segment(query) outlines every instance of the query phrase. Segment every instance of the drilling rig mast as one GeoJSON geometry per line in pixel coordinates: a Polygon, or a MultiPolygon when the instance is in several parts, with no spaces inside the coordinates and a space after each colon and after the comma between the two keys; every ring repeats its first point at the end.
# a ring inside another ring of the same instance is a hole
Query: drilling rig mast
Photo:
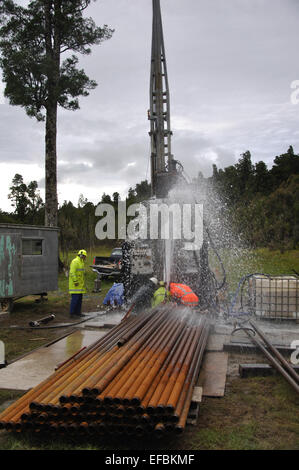
{"type": "Polygon", "coordinates": [[[150,121],[151,155],[151,175],[152,195],[158,197],[165,197],[172,184],[174,183],[176,175],[176,163],[171,152],[171,139],[172,133],[170,123],[170,99],[166,59],[161,15],[160,0],[153,0],[152,44],[151,57],[150,88],[150,108],[148,112],[148,117],[150,121]]]}

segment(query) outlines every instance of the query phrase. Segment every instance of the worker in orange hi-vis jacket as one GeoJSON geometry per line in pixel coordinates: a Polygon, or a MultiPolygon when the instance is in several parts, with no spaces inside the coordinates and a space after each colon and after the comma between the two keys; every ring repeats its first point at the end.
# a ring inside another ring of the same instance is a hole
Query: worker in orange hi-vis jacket
{"type": "Polygon", "coordinates": [[[170,292],[171,298],[177,302],[178,303],[185,306],[194,307],[198,306],[199,300],[197,296],[190,287],[184,284],[176,283],[170,283],[170,292]]]}

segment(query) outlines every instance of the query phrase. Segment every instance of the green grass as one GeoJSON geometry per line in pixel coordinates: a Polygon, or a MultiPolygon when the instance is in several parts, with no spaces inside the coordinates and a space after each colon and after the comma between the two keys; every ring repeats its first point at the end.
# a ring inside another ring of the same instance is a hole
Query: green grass
{"type": "MultiPolygon", "coordinates": [[[[282,253],[278,250],[271,250],[267,248],[263,248],[255,250],[244,249],[240,249],[228,250],[223,250],[219,253],[226,271],[228,287],[229,291],[233,291],[237,288],[239,280],[246,275],[254,273],[261,273],[273,275],[294,274],[293,269],[299,273],[299,250],[289,250],[282,253]]],[[[214,254],[211,252],[210,259],[211,268],[216,272],[217,277],[221,279],[222,273],[221,269],[214,254]]]]}

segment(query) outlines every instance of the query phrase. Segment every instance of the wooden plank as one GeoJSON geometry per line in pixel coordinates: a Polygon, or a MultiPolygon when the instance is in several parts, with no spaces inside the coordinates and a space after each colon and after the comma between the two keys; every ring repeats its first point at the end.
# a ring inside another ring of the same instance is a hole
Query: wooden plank
{"type": "Polygon", "coordinates": [[[204,358],[202,366],[197,385],[203,387],[203,396],[216,397],[220,397],[224,396],[228,363],[228,354],[224,352],[206,352],[204,358]]]}
{"type": "Polygon", "coordinates": [[[195,386],[193,392],[192,399],[189,411],[187,420],[187,424],[196,425],[197,423],[199,411],[200,404],[202,400],[202,395],[203,391],[202,387],[198,386],[195,386]]]}
{"type": "Polygon", "coordinates": [[[195,386],[194,389],[192,397],[192,402],[199,403],[202,401],[203,388],[199,386],[195,386]]]}

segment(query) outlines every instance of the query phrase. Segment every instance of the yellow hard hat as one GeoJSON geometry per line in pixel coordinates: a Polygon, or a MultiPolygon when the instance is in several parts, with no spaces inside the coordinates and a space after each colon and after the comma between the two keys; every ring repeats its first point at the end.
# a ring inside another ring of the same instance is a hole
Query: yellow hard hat
{"type": "Polygon", "coordinates": [[[83,256],[87,257],[87,252],[86,251],[82,249],[83,250],[79,250],[78,255],[80,256],[81,255],[85,255],[83,256]]]}

